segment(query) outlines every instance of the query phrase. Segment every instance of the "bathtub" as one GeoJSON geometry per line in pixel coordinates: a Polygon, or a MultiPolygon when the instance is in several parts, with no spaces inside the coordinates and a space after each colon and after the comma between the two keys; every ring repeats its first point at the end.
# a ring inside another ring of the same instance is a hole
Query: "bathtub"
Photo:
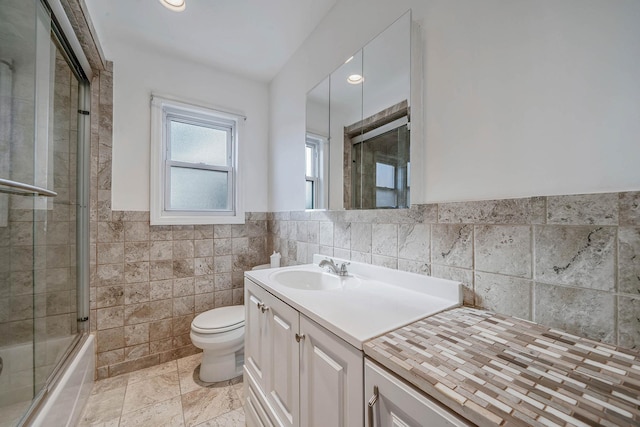
{"type": "Polygon", "coordinates": [[[29,425],[34,426],[52,427],[63,426],[76,426],[93,387],[95,367],[95,340],[93,335],[87,334],[82,343],[78,344],[79,348],[74,354],[72,359],[67,364],[59,379],[48,392],[45,400],[29,425]]]}

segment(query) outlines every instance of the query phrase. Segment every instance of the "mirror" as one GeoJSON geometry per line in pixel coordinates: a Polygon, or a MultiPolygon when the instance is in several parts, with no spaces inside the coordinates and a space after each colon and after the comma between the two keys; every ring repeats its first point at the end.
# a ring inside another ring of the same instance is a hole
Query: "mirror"
{"type": "Polygon", "coordinates": [[[338,68],[307,94],[307,133],[306,138],[307,160],[307,209],[329,208],[334,210],[351,209],[408,208],[410,203],[410,155],[411,149],[410,126],[411,60],[411,15],[409,11],[397,20],[338,68]],[[308,175],[314,171],[320,171],[315,175],[308,175]],[[328,138],[321,139],[326,134],[328,138]]]}
{"type": "Polygon", "coordinates": [[[327,77],[307,94],[306,107],[305,168],[306,181],[305,190],[305,209],[328,209],[328,196],[329,138],[329,101],[330,79],[327,77]]]}

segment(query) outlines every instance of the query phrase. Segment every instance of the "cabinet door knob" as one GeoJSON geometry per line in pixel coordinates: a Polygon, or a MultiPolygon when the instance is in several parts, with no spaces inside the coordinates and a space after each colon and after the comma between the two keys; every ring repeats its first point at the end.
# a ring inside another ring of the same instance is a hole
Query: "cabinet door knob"
{"type": "Polygon", "coordinates": [[[295,336],[295,338],[298,343],[303,340],[305,339],[305,335],[304,334],[300,334],[296,333],[295,336]]]}
{"type": "Polygon", "coordinates": [[[379,394],[377,385],[374,385],[373,392],[373,396],[369,399],[368,404],[368,427],[374,427],[374,412],[373,408],[376,403],[378,399],[378,394],[379,394]]]}

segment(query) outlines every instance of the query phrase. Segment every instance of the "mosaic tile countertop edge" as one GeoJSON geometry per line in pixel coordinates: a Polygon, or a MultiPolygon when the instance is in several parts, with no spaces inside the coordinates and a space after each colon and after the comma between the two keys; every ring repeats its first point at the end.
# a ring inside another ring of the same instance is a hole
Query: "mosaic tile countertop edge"
{"type": "Polygon", "coordinates": [[[411,324],[365,343],[364,350],[366,355],[473,423],[480,425],[536,426],[640,426],[640,353],[630,350],[579,337],[523,320],[469,307],[463,307],[446,311],[411,324]]]}

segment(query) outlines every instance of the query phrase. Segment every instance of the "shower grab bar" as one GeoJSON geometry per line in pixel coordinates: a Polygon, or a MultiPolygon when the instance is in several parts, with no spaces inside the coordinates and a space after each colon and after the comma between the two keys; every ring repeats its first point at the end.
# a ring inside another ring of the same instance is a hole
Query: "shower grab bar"
{"type": "Polygon", "coordinates": [[[39,196],[52,197],[56,197],[57,193],[53,191],[43,188],[15,181],[0,178],[0,193],[16,194],[21,195],[29,195],[33,194],[39,196]],[[2,186],[7,187],[9,188],[2,188],[2,186]]]}

